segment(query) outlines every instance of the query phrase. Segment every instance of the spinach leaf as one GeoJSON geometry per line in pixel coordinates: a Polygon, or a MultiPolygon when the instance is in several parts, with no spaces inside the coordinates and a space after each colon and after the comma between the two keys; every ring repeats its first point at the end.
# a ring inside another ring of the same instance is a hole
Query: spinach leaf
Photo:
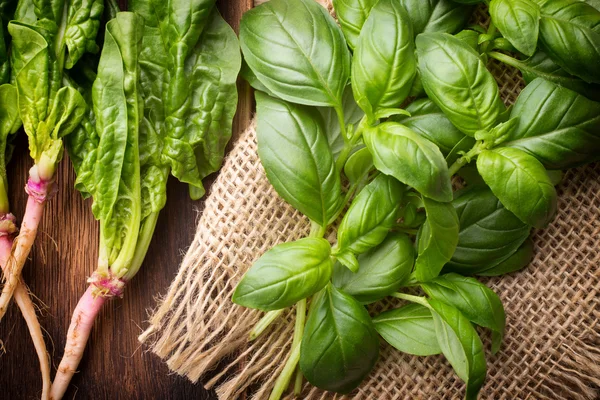
{"type": "Polygon", "coordinates": [[[421,284],[424,291],[432,298],[456,308],[466,317],[472,322],[478,325],[489,329],[493,331],[492,342],[492,351],[495,355],[500,348],[504,333],[506,316],[502,303],[499,297],[489,288],[473,278],[466,277],[456,274],[445,274],[427,282],[421,284]]]}
{"type": "Polygon", "coordinates": [[[86,52],[93,53],[97,53],[99,49],[96,43],[96,36],[100,23],[100,19],[104,9],[104,5],[102,0],[70,0],[68,9],[67,22],[64,34],[64,40],[68,50],[65,65],[67,69],[71,69],[75,64],[86,52]]]}
{"type": "Polygon", "coordinates": [[[514,148],[504,147],[491,150],[482,151],[477,160],[477,169],[494,194],[508,210],[512,212],[524,222],[538,228],[545,228],[553,217],[556,210],[557,194],[543,166],[537,159],[521,150],[514,148]]]}
{"type": "Polygon", "coordinates": [[[438,276],[443,267],[451,258],[454,253],[459,239],[459,220],[455,209],[451,203],[440,203],[423,197],[424,206],[427,214],[427,218],[424,225],[420,229],[418,237],[418,256],[415,265],[415,275],[418,281],[424,282],[438,276]]]}
{"type": "Polygon", "coordinates": [[[413,102],[406,107],[406,111],[410,113],[411,117],[403,116],[399,116],[395,119],[416,133],[424,137],[435,144],[440,150],[444,156],[447,156],[458,143],[465,138],[465,135],[456,128],[450,121],[436,104],[429,99],[423,98],[413,102]]]}
{"type": "Polygon", "coordinates": [[[325,226],[337,212],[341,199],[341,185],[332,154],[325,135],[322,118],[316,109],[288,103],[257,91],[257,129],[258,153],[270,182],[280,195],[290,204],[321,226],[325,226]]]}
{"type": "Polygon", "coordinates": [[[471,17],[473,8],[472,6],[462,5],[450,0],[400,0],[400,2],[407,12],[412,23],[415,36],[424,32],[437,32],[454,33],[466,25],[471,17]]]}
{"type": "Polygon", "coordinates": [[[493,76],[486,68],[484,63],[476,52],[463,41],[451,35],[442,33],[425,33],[417,36],[416,41],[419,71],[424,88],[428,95],[442,110],[456,127],[467,135],[472,136],[479,130],[488,130],[495,125],[504,107],[499,96],[498,87],[493,76]]]}
{"type": "Polygon", "coordinates": [[[341,262],[355,272],[359,267],[353,255],[363,253],[382,242],[397,219],[405,189],[403,185],[392,177],[380,174],[358,194],[340,223],[337,236],[338,241],[333,253],[341,262]]]}
{"type": "Polygon", "coordinates": [[[238,43],[234,33],[214,8],[214,0],[198,0],[191,8],[188,2],[179,0],[171,4],[154,0],[134,0],[129,3],[132,10],[144,17],[146,23],[140,58],[140,78],[144,103],[144,119],[141,134],[144,142],[156,144],[150,152],[159,156],[153,163],[170,169],[172,174],[181,181],[189,184],[192,198],[200,198],[204,193],[202,179],[218,169],[222,161],[225,146],[231,135],[232,120],[237,104],[236,78],[241,64],[238,43]]]}
{"type": "Polygon", "coordinates": [[[372,8],[377,4],[378,0],[332,0],[336,15],[348,44],[351,49],[355,48],[363,26],[369,15],[372,8]]]}
{"type": "Polygon", "coordinates": [[[364,136],[365,144],[372,154],[375,166],[379,171],[392,176],[404,183],[413,187],[425,196],[438,201],[446,202],[452,200],[452,189],[447,165],[438,147],[426,139],[401,124],[393,122],[387,122],[365,131],[364,136]]]}
{"type": "Polygon", "coordinates": [[[7,84],[2,84],[0,87],[0,215],[2,218],[0,221],[0,228],[3,233],[12,233],[17,230],[13,222],[6,218],[6,214],[10,212],[10,208],[8,196],[8,182],[6,169],[6,165],[10,157],[10,153],[7,151],[8,145],[9,135],[14,134],[20,126],[20,121],[18,109],[17,91],[14,85],[7,84]]]}
{"type": "MultiPolygon", "coordinates": [[[[344,138],[342,134],[342,128],[339,122],[338,116],[334,108],[330,107],[319,107],[318,110],[323,118],[325,131],[334,159],[337,159],[345,144],[344,138]]],[[[365,114],[354,99],[351,86],[347,86],[342,97],[342,109],[345,121],[344,122],[346,126],[351,125],[355,127],[365,114]]]]}
{"type": "Polygon", "coordinates": [[[407,279],[412,269],[414,262],[414,250],[412,242],[407,235],[399,233],[390,234],[380,245],[369,250],[358,257],[359,270],[355,273],[339,264],[334,265],[332,282],[337,288],[350,295],[363,304],[372,303],[389,295],[398,289],[407,279]]]}
{"type": "Polygon", "coordinates": [[[460,228],[458,244],[448,266],[451,270],[465,273],[476,273],[498,264],[513,254],[529,236],[530,227],[505,208],[502,204],[486,186],[479,186],[465,191],[452,202],[458,216],[460,228]]]}
{"type": "Polygon", "coordinates": [[[492,21],[498,28],[502,34],[517,50],[526,55],[532,56],[536,49],[538,40],[540,13],[540,7],[534,2],[530,0],[491,0],[489,7],[489,11],[492,21]]]}
{"type": "Polygon", "coordinates": [[[352,62],[351,81],[355,99],[367,115],[370,121],[375,121],[377,113],[387,108],[398,108],[409,94],[416,71],[416,61],[414,55],[414,43],[412,25],[406,11],[399,2],[392,0],[380,0],[372,9],[357,43],[352,62]]]}
{"type": "Polygon", "coordinates": [[[600,74],[597,67],[600,63],[600,11],[581,1],[561,0],[554,1],[544,1],[542,7],[542,17],[540,23],[540,39],[546,53],[561,67],[571,74],[579,77],[588,82],[600,83],[600,74]]]}
{"type": "Polygon", "coordinates": [[[483,276],[497,276],[517,271],[527,266],[532,261],[534,254],[533,242],[528,238],[521,246],[520,248],[509,257],[500,263],[490,268],[483,271],[478,271],[477,274],[483,276]]]}
{"type": "Polygon", "coordinates": [[[107,23],[104,45],[99,64],[98,75],[94,83],[92,96],[99,142],[96,151],[97,156],[93,168],[94,185],[93,190],[94,201],[92,208],[95,216],[100,222],[100,249],[99,273],[110,277],[109,268],[119,279],[125,274],[134,255],[141,219],[141,184],[138,146],[138,126],[140,118],[139,112],[137,75],[139,71],[137,62],[143,31],[143,20],[135,13],[119,13],[117,17],[107,23]]]}
{"type": "Polygon", "coordinates": [[[467,385],[465,400],[475,399],[485,379],[487,367],[482,343],[476,331],[467,318],[456,308],[435,299],[429,299],[428,303],[430,304],[439,345],[443,353],[454,369],[456,373],[467,385]]]}
{"type": "Polygon", "coordinates": [[[542,79],[536,79],[527,86],[520,94],[511,112],[511,118],[519,117],[517,127],[510,131],[507,140],[502,145],[520,149],[534,156],[546,167],[552,169],[563,169],[568,168],[596,160],[600,158],[600,104],[559,85],[542,79]]]}
{"type": "Polygon", "coordinates": [[[303,299],[314,294],[327,285],[332,274],[332,263],[330,257],[330,244],[322,238],[305,238],[293,242],[280,244],[274,247],[261,256],[245,274],[235,289],[232,299],[234,303],[247,307],[260,309],[265,311],[281,309],[290,306],[303,299]]]}
{"type": "Polygon", "coordinates": [[[261,82],[271,91],[279,97],[289,101],[307,105],[341,107],[342,95],[349,77],[351,56],[341,30],[327,11],[313,0],[271,0],[245,13],[242,19],[240,29],[240,41],[245,60],[261,82]]]}
{"type": "Polygon", "coordinates": [[[356,388],[369,373],[377,361],[379,350],[379,339],[366,309],[350,296],[329,285],[312,301],[302,341],[299,366],[303,374],[311,384],[325,390],[334,391],[340,393],[347,393],[356,388]]]}
{"type": "Polygon", "coordinates": [[[441,349],[437,341],[436,333],[432,314],[428,308],[418,304],[408,304],[399,308],[386,311],[373,318],[373,323],[375,328],[385,341],[398,350],[408,354],[423,356],[441,354],[441,349]]]}
{"type": "Polygon", "coordinates": [[[363,178],[374,168],[372,155],[366,147],[363,147],[358,150],[350,155],[344,166],[344,172],[351,184],[358,183],[361,178],[363,178]]]}

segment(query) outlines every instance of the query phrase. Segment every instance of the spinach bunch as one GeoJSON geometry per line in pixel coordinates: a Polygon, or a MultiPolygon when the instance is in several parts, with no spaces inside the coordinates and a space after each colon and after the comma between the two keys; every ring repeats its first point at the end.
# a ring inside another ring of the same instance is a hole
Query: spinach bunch
{"type": "Polygon", "coordinates": [[[288,307],[296,306],[295,330],[289,357],[273,388],[271,399],[281,398],[296,370],[295,391],[300,393],[303,375],[314,386],[342,393],[352,392],[369,373],[378,359],[378,334],[398,350],[417,355],[444,354],[466,386],[466,398],[476,398],[485,379],[486,363],[483,345],[474,324],[492,331],[492,353],[500,349],[506,319],[499,296],[475,279],[457,274],[499,275],[523,268],[532,258],[532,246],[528,238],[532,227],[545,228],[556,212],[556,171],[599,159],[600,104],[554,82],[538,78],[531,81],[511,109],[504,106],[494,77],[486,68],[487,53],[479,31],[469,30],[453,34],[465,25],[468,6],[445,1],[416,2],[392,0],[366,1],[334,0],[341,27],[313,0],[272,0],[244,14],[239,38],[247,65],[244,74],[256,89],[258,152],[268,179],[280,196],[311,220],[311,233],[305,238],[277,245],[261,256],[238,283],[232,299],[234,303],[268,312],[251,333],[254,340],[288,307]],[[390,295],[411,303],[371,318],[364,306],[390,295]],[[458,173],[466,180],[466,188],[454,193],[451,178],[458,173]],[[428,96],[403,107],[410,96],[424,91],[428,96]],[[426,296],[398,292],[407,287],[420,288],[426,296]],[[331,226],[337,226],[337,232],[324,239],[331,226]]]}
{"type": "Polygon", "coordinates": [[[88,280],[90,285],[75,310],[64,354],[52,391],[53,398],[61,398],[81,358],[89,330],[104,301],[114,297],[121,297],[126,285],[140,269],[156,227],[159,213],[166,203],[167,178],[171,175],[189,185],[192,198],[203,196],[202,179],[219,168],[226,144],[231,136],[232,121],[237,105],[236,81],[241,62],[238,39],[216,8],[214,0],[184,1],[134,0],[129,3],[130,12],[119,12],[107,25],[97,75],[87,96],[91,104],[83,122],[69,139],[69,149],[77,175],[76,186],[84,197],[93,197],[92,211],[100,224],[100,245],[97,269],[88,280]],[[87,333],[80,327],[82,317],[87,323],[87,333]]]}

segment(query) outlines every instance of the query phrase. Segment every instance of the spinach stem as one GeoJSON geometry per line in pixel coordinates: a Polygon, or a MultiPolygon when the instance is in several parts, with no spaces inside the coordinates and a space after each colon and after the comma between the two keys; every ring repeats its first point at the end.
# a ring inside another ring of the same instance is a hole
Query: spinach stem
{"type": "Polygon", "coordinates": [[[283,392],[289,385],[291,378],[295,371],[299,361],[300,355],[300,349],[303,335],[306,316],[306,310],[307,300],[303,299],[296,303],[296,318],[290,356],[286,362],[282,371],[276,381],[273,389],[268,400],[278,400],[282,397],[283,392]]]}
{"type": "Polygon", "coordinates": [[[428,308],[430,307],[428,303],[424,297],[416,296],[403,293],[396,292],[396,293],[391,294],[391,296],[397,298],[405,300],[422,305],[428,308]]]}
{"type": "Polygon", "coordinates": [[[276,319],[280,317],[284,310],[285,309],[276,310],[267,312],[255,326],[252,330],[249,335],[249,341],[252,341],[259,337],[276,319]]]}

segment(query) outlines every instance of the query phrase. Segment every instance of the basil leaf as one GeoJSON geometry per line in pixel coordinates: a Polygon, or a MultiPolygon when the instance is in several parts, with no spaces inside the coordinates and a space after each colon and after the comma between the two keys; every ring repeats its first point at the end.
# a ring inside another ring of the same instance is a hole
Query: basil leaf
{"type": "Polygon", "coordinates": [[[537,4],[530,0],[491,0],[489,7],[489,11],[492,21],[497,27],[505,38],[519,51],[525,55],[532,56],[536,50],[539,32],[540,8],[537,4]]]}
{"type": "Polygon", "coordinates": [[[427,32],[437,32],[454,33],[466,25],[471,17],[472,13],[473,7],[459,4],[450,0],[399,0],[407,11],[413,26],[415,36],[420,33],[427,32]]]}
{"type": "Polygon", "coordinates": [[[330,257],[330,245],[325,239],[317,238],[304,238],[294,242],[279,244],[262,255],[245,274],[237,286],[232,298],[233,302],[242,306],[266,311],[280,309],[291,306],[298,301],[314,294],[327,285],[332,273],[332,263],[330,257]]]}
{"type": "Polygon", "coordinates": [[[600,74],[597,67],[600,63],[600,11],[583,2],[567,0],[545,1],[542,6],[542,17],[540,23],[540,39],[545,51],[555,62],[572,75],[578,76],[587,82],[600,83],[600,74]]]}
{"type": "Polygon", "coordinates": [[[500,263],[486,270],[477,272],[478,275],[485,276],[498,276],[517,271],[527,266],[532,261],[534,254],[533,242],[528,238],[521,246],[520,248],[509,257],[500,263]]]}
{"type": "Polygon", "coordinates": [[[441,354],[441,349],[437,341],[436,333],[432,315],[429,309],[419,304],[408,304],[399,308],[386,311],[373,318],[373,323],[375,328],[385,341],[398,350],[408,354],[423,356],[441,354]]]}
{"type": "Polygon", "coordinates": [[[467,385],[467,389],[465,399],[475,399],[485,380],[487,367],[482,343],[476,331],[467,318],[457,309],[440,301],[433,299],[427,299],[430,304],[439,345],[443,353],[454,369],[456,373],[467,385]]]}
{"type": "Polygon", "coordinates": [[[596,9],[600,11],[600,0],[583,0],[583,1],[596,9]]]}
{"type": "Polygon", "coordinates": [[[438,201],[446,202],[452,200],[452,191],[448,167],[439,149],[435,145],[401,124],[393,122],[387,122],[365,131],[364,136],[365,144],[373,156],[374,164],[377,169],[385,174],[391,175],[400,181],[416,189],[425,196],[438,201]]]}
{"type": "Polygon", "coordinates": [[[408,14],[399,2],[392,0],[380,0],[372,9],[357,43],[352,62],[351,81],[355,99],[371,121],[376,119],[375,115],[384,109],[397,107],[405,100],[409,93],[416,73],[416,62],[414,54],[414,43],[412,27],[408,14]]]}
{"type": "Polygon", "coordinates": [[[429,297],[454,307],[472,322],[478,325],[493,330],[492,353],[497,353],[500,347],[504,333],[506,320],[504,308],[500,299],[492,290],[475,279],[455,274],[445,274],[425,283],[420,284],[429,297]]]}
{"type": "Polygon", "coordinates": [[[362,254],[358,258],[359,270],[355,273],[339,264],[334,265],[332,282],[337,288],[350,295],[363,304],[371,303],[381,299],[396,291],[406,280],[412,270],[414,262],[414,250],[412,242],[405,234],[396,233],[390,235],[379,245],[362,254]]]}
{"type": "Polygon", "coordinates": [[[529,236],[530,227],[508,210],[501,203],[487,187],[481,186],[467,190],[452,202],[458,216],[460,228],[458,244],[448,266],[451,270],[467,274],[487,269],[503,261],[517,250],[529,236]]]}
{"type": "Polygon", "coordinates": [[[372,8],[377,4],[378,0],[333,0],[332,2],[340,25],[348,44],[351,49],[355,48],[363,26],[369,15],[372,8]]]}
{"type": "Polygon", "coordinates": [[[537,78],[543,78],[577,92],[594,101],[600,101],[600,85],[587,83],[581,79],[570,74],[563,69],[553,61],[545,52],[538,50],[533,56],[521,61],[504,54],[496,52],[489,52],[490,56],[506,64],[514,67],[520,70],[526,83],[530,83],[537,78]]]}
{"type": "Polygon", "coordinates": [[[372,155],[366,147],[364,147],[351,154],[345,164],[344,169],[344,173],[352,185],[358,182],[368,174],[374,168],[372,155]]]}
{"type": "Polygon", "coordinates": [[[484,63],[476,52],[461,40],[448,34],[438,33],[425,33],[417,36],[416,42],[419,65],[419,71],[424,88],[428,95],[442,110],[456,127],[467,135],[472,136],[479,130],[488,130],[495,125],[504,107],[500,98],[497,84],[493,76],[486,68],[484,63]]]}
{"type": "Polygon", "coordinates": [[[242,18],[240,28],[240,41],[245,60],[261,82],[272,92],[281,98],[293,102],[308,105],[341,107],[341,98],[349,77],[351,57],[341,30],[327,11],[313,0],[272,0],[246,12],[242,18]]]}
{"type": "Polygon", "coordinates": [[[278,97],[274,94],[259,81],[257,76],[247,64],[244,59],[242,62],[240,72],[240,76],[249,83],[248,84],[254,89],[261,91],[273,97],[278,97]]]}
{"type": "Polygon", "coordinates": [[[379,350],[379,339],[366,309],[350,296],[329,285],[313,300],[307,320],[301,347],[299,366],[303,374],[311,384],[325,390],[341,393],[347,393],[356,388],[369,373],[377,361],[379,350]]]}
{"type": "Polygon", "coordinates": [[[542,164],[532,156],[519,149],[505,147],[492,150],[482,151],[477,160],[477,168],[486,183],[506,208],[524,222],[538,228],[545,228],[553,217],[556,210],[557,194],[542,164]]]}
{"type": "Polygon", "coordinates": [[[336,256],[346,253],[360,254],[381,243],[396,221],[404,193],[404,186],[392,177],[380,174],[359,193],[353,201],[347,212],[344,216],[339,226],[337,236],[338,242],[334,251],[336,256]]]}
{"type": "Polygon", "coordinates": [[[321,115],[314,109],[293,104],[256,92],[257,108],[257,129],[258,153],[270,182],[280,195],[289,203],[312,220],[322,226],[326,225],[337,212],[341,198],[341,184],[325,134],[321,115]]]}
{"type": "Polygon", "coordinates": [[[423,197],[424,206],[427,214],[427,218],[418,235],[418,256],[415,265],[415,274],[418,281],[424,282],[438,276],[443,267],[451,258],[456,248],[459,237],[459,221],[454,207],[449,203],[440,203],[423,197]]]}
{"type": "MultiPolygon", "coordinates": [[[[333,107],[319,107],[318,110],[323,118],[325,131],[334,159],[337,159],[345,144],[337,113],[333,107]]],[[[356,126],[365,114],[357,104],[354,99],[351,86],[347,86],[342,97],[342,108],[346,126],[356,126]]]]}
{"type": "Polygon", "coordinates": [[[444,156],[447,156],[458,143],[465,138],[465,135],[456,128],[445,115],[437,105],[429,99],[425,98],[414,101],[405,108],[412,115],[409,117],[396,118],[396,120],[416,133],[424,137],[436,145],[444,156]]]}
{"type": "Polygon", "coordinates": [[[542,79],[536,79],[527,86],[520,94],[511,113],[511,118],[519,117],[517,127],[510,131],[507,140],[503,145],[520,149],[534,156],[546,167],[552,169],[564,169],[600,159],[600,104],[559,85],[542,79]]]}

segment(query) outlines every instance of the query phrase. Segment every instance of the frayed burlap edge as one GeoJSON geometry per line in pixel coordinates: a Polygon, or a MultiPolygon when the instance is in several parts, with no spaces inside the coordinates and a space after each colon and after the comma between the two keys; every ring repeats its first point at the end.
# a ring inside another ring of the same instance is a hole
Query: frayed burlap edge
{"type": "MultiPolygon", "coordinates": [[[[230,300],[235,286],[243,274],[260,255],[277,243],[296,240],[309,232],[309,221],[278,197],[266,178],[256,152],[255,126],[251,125],[236,142],[207,198],[194,240],[168,292],[152,315],[147,329],[139,338],[173,370],[195,382],[201,379],[206,388],[215,388],[220,399],[237,399],[248,393],[255,399],[266,399],[289,353],[293,329],[294,309],[288,310],[262,337],[251,343],[247,341],[249,331],[261,316],[260,312],[236,306],[230,300]]],[[[524,271],[484,281],[502,297],[507,313],[506,339],[500,354],[488,357],[488,377],[481,394],[482,399],[557,399],[590,400],[600,396],[600,164],[568,171],[559,190],[560,195],[557,218],[548,229],[535,232],[536,258],[524,271]]],[[[464,386],[442,356],[415,357],[400,353],[382,342],[380,359],[375,369],[357,391],[346,397],[356,399],[454,399],[463,396],[464,386]]],[[[499,84],[502,96],[507,104],[513,103],[523,83],[517,71],[492,63],[490,67],[499,84]]],[[[341,398],[305,384],[302,397],[312,399],[341,398]]],[[[398,305],[397,301],[383,301],[370,309],[374,314],[398,305]]],[[[479,9],[478,20],[483,23],[486,15],[479,9]]]]}

